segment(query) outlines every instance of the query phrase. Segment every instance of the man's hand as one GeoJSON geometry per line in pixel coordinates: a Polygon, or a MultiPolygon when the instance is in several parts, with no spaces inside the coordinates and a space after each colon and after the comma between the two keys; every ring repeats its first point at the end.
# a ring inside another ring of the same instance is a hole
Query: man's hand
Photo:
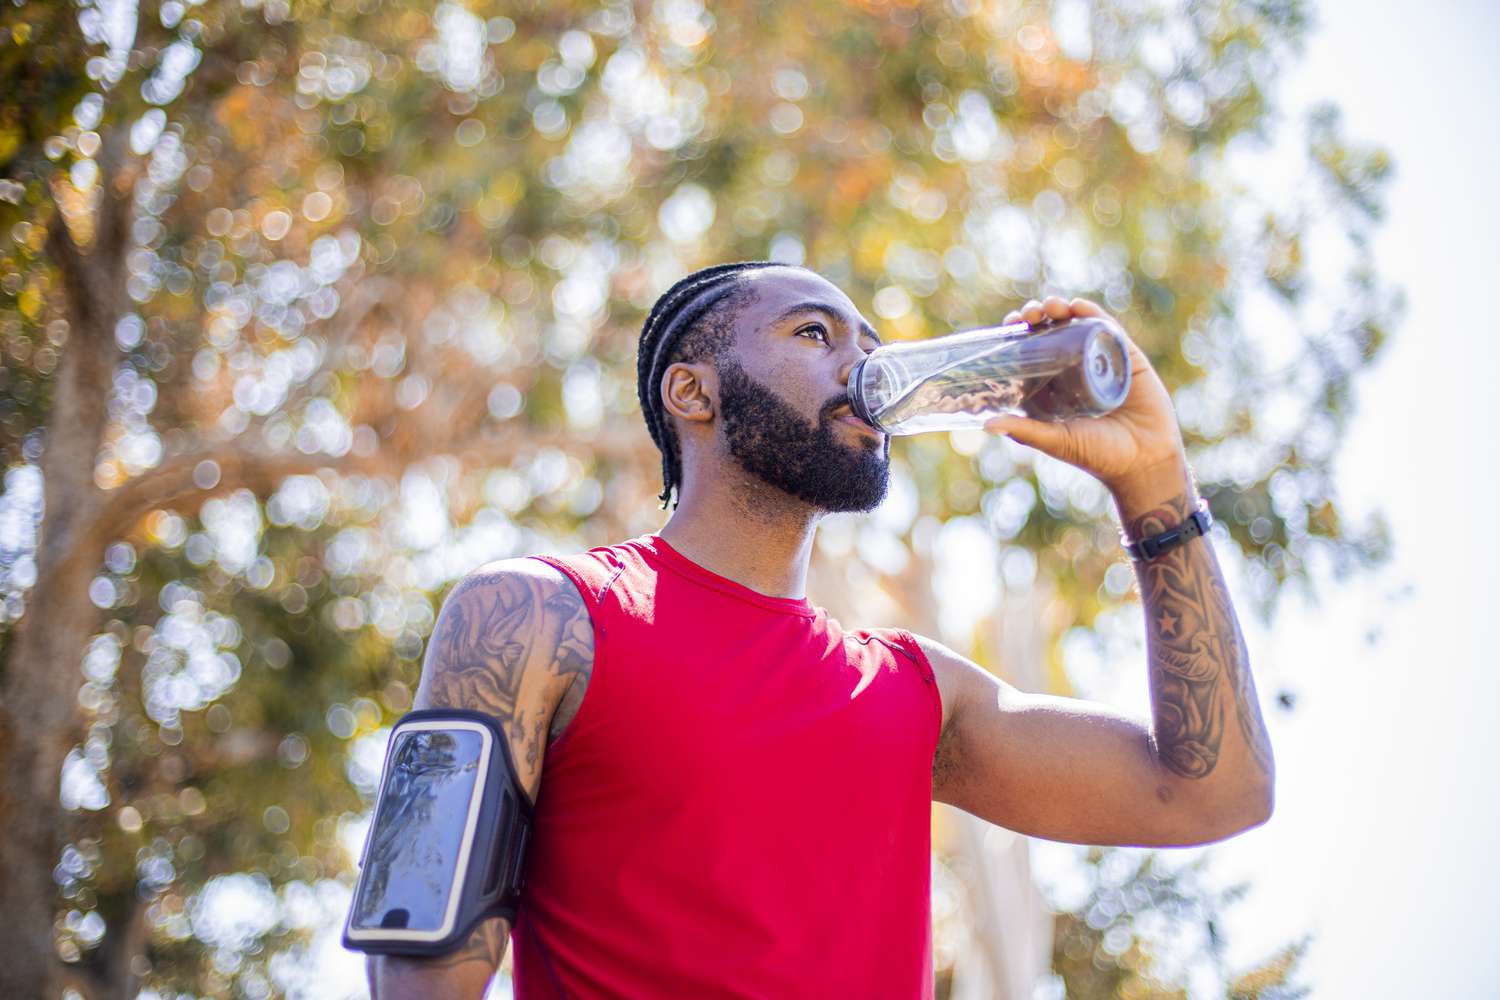
{"type": "MultiPolygon", "coordinates": [[[[1156,469],[1175,469],[1184,463],[1185,450],[1169,394],[1145,355],[1127,334],[1132,383],[1126,399],[1115,411],[1099,417],[1082,417],[1060,422],[1046,422],[1018,415],[1001,415],[985,423],[985,430],[1002,434],[1092,474],[1113,492],[1120,492],[1132,478],[1156,469]]],[[[1022,320],[1033,326],[1080,317],[1098,317],[1120,325],[1097,304],[1081,298],[1048,297],[1043,303],[1033,300],[1004,318],[1007,324],[1022,320]]]]}

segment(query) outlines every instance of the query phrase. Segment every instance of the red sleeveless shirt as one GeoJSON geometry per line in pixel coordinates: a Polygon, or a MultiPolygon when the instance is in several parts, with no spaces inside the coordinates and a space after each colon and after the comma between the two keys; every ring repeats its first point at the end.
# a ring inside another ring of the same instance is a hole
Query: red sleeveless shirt
{"type": "Polygon", "coordinates": [[[593,674],[577,715],[546,753],[521,909],[512,933],[516,996],[522,1000],[562,998],[930,998],[933,994],[930,910],[931,774],[942,708],[930,665],[909,633],[894,629],[847,631],[808,600],[770,597],[696,565],[655,534],[565,557],[537,556],[569,576],[588,606],[596,637],[593,674]]]}

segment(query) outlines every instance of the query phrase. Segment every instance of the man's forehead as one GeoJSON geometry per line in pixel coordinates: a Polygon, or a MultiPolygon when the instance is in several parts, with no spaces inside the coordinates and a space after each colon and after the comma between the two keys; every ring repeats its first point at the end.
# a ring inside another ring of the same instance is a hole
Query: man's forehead
{"type": "Polygon", "coordinates": [[[859,311],[843,291],[823,277],[809,271],[787,267],[774,267],[752,272],[745,277],[754,294],[754,301],[771,310],[778,309],[804,301],[820,303],[857,315],[859,311]]]}

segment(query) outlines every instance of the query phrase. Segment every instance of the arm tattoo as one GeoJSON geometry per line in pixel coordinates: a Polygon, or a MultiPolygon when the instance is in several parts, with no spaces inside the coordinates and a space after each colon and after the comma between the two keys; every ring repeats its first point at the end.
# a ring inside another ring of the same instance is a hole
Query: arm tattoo
{"type": "MultiPolygon", "coordinates": [[[[1206,540],[1185,544],[1155,559],[1135,565],[1146,613],[1151,667],[1150,678],[1158,757],[1171,771],[1186,778],[1206,778],[1219,762],[1227,715],[1233,711],[1234,723],[1262,777],[1270,778],[1273,768],[1270,742],[1259,709],[1246,646],[1218,562],[1206,540]]],[[[1153,535],[1185,520],[1193,510],[1186,494],[1134,518],[1126,529],[1133,539],[1153,535]]]]}
{"type": "Polygon", "coordinates": [[[445,603],[429,644],[417,701],[418,707],[441,706],[470,708],[494,716],[505,728],[522,782],[534,799],[539,784],[543,753],[542,737],[550,721],[558,728],[555,709],[564,690],[585,685],[594,659],[594,633],[586,607],[571,582],[558,583],[528,574],[500,570],[472,575],[458,585],[445,603]]]}
{"type": "Polygon", "coordinates": [[[423,960],[434,967],[441,968],[456,966],[471,962],[480,962],[490,969],[498,967],[504,955],[504,950],[509,928],[508,922],[503,918],[484,920],[475,929],[463,946],[450,953],[423,960]]]}
{"type": "Polygon", "coordinates": [[[367,961],[367,974],[372,1000],[382,1000],[418,996],[453,996],[467,994],[478,995],[503,958],[510,925],[504,918],[492,918],[479,923],[463,946],[447,954],[422,958],[388,955],[371,955],[367,961]]]}

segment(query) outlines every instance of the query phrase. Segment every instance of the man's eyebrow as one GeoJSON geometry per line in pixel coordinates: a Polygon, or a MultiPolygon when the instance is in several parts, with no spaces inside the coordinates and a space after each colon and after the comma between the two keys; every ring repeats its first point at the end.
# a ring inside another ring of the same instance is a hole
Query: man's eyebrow
{"type": "MultiPolygon", "coordinates": [[[[773,322],[778,324],[797,314],[810,311],[819,313],[834,321],[842,322],[843,318],[836,310],[824,304],[815,302],[805,302],[792,306],[779,315],[773,322]]],[[[884,344],[877,332],[867,322],[860,320],[858,324],[859,332],[873,339],[878,344],[884,344]]]]}

